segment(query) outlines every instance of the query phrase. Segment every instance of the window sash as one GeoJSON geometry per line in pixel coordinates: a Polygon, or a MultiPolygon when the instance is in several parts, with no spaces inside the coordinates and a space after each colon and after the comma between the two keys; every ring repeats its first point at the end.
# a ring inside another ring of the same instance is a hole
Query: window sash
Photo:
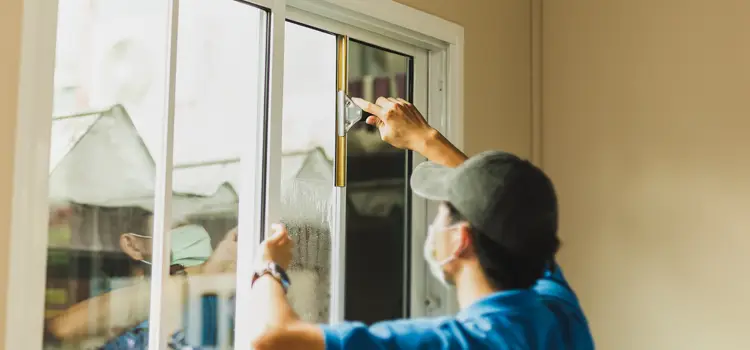
{"type": "MultiPolygon", "coordinates": [[[[237,273],[237,310],[246,310],[253,256],[264,228],[280,218],[280,178],[270,175],[280,173],[281,117],[282,113],[284,20],[306,15],[328,19],[331,25],[346,28],[338,33],[378,45],[376,37],[388,37],[414,47],[428,50],[428,92],[430,121],[462,148],[463,104],[463,29],[454,24],[394,2],[355,2],[344,0],[244,0],[268,11],[267,44],[266,89],[267,133],[255,138],[268,152],[250,159],[265,159],[266,169],[262,172],[244,168],[243,173],[251,172],[240,198],[258,198],[264,193],[265,201],[240,200],[240,234],[237,273]],[[434,105],[437,100],[445,101],[442,105],[434,105]]],[[[24,4],[17,132],[10,252],[8,301],[6,311],[5,348],[41,348],[42,323],[47,242],[49,142],[52,107],[52,87],[56,39],[57,0],[23,0],[24,4]]],[[[171,161],[174,111],[172,106],[167,111],[167,119],[163,142],[168,145],[159,159],[158,190],[155,223],[161,233],[154,241],[156,245],[154,261],[160,268],[153,276],[151,291],[153,296],[152,315],[152,339],[158,340],[160,350],[166,341],[161,298],[168,265],[164,248],[169,246],[168,221],[171,199],[171,161]]],[[[413,209],[412,278],[418,279],[420,255],[415,250],[422,250],[419,233],[426,224],[426,206],[412,202],[421,209],[413,209]]],[[[171,45],[169,105],[173,104],[176,31],[176,10],[180,0],[168,0],[164,3],[173,11],[169,16],[171,45]]],[[[412,288],[412,315],[424,313],[418,306],[425,297],[412,288]]],[[[236,325],[245,324],[251,320],[249,313],[238,311],[236,325]]],[[[235,339],[237,343],[247,342],[246,334],[237,331],[235,339]]]]}

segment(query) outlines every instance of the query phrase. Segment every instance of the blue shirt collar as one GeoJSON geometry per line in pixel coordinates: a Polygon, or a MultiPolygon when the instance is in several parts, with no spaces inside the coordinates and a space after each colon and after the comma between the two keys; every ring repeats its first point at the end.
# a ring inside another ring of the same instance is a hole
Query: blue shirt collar
{"type": "Polygon", "coordinates": [[[456,318],[463,321],[471,317],[481,316],[492,313],[507,311],[512,309],[516,309],[533,306],[539,302],[537,294],[532,289],[520,289],[518,290],[513,290],[496,292],[480,299],[458,313],[456,318]]]}

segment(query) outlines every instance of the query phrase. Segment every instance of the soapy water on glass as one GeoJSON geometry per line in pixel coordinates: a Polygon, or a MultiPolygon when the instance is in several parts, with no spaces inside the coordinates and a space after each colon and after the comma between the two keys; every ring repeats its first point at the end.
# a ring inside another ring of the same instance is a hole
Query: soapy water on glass
{"type": "MultiPolygon", "coordinates": [[[[282,189],[282,222],[286,227],[295,244],[294,258],[289,270],[290,278],[295,282],[288,295],[290,302],[302,319],[312,322],[327,322],[329,317],[330,277],[331,268],[330,257],[332,244],[331,237],[333,225],[337,212],[334,208],[336,189],[326,175],[331,174],[315,174],[303,178],[295,177],[288,188],[282,189]]],[[[346,110],[345,130],[348,132],[356,123],[362,120],[364,112],[346,95],[344,103],[346,110]]]]}
{"type": "Polygon", "coordinates": [[[336,211],[333,206],[336,191],[329,180],[307,179],[294,179],[290,186],[282,191],[282,222],[286,227],[295,244],[294,257],[289,269],[290,278],[294,281],[288,296],[292,306],[302,319],[312,322],[327,322],[329,315],[330,279],[330,272],[331,233],[336,211]]]}

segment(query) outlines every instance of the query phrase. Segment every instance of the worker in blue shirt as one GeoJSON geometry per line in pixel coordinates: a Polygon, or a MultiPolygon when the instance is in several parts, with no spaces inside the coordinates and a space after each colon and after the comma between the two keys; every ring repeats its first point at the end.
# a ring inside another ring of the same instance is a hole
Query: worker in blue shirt
{"type": "Polygon", "coordinates": [[[388,321],[369,326],[359,323],[316,325],[301,321],[288,303],[285,293],[291,282],[285,272],[292,258],[292,242],[283,226],[275,225],[273,231],[261,245],[262,260],[253,276],[251,296],[256,323],[252,329],[254,349],[314,350],[423,349],[593,349],[594,345],[587,322],[577,298],[555,263],[555,256],[559,248],[557,199],[551,180],[538,168],[527,161],[505,152],[487,152],[468,158],[428,124],[416,108],[403,99],[379,98],[375,104],[360,100],[354,101],[372,115],[366,121],[378,127],[382,138],[394,146],[420,153],[431,161],[419,165],[412,175],[411,185],[415,194],[441,204],[430,228],[423,253],[433,275],[449,288],[454,288],[461,310],[454,317],[388,321]]]}

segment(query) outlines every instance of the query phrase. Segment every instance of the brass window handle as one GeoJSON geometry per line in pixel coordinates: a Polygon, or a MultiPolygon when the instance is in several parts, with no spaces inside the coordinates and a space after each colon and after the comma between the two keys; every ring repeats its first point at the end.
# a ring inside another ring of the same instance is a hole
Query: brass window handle
{"type": "Polygon", "coordinates": [[[348,36],[337,36],[337,82],[336,105],[336,115],[335,134],[336,140],[335,144],[334,169],[334,185],[337,187],[346,187],[346,164],[347,150],[346,133],[348,129],[346,124],[347,114],[348,70],[348,36]]]}

